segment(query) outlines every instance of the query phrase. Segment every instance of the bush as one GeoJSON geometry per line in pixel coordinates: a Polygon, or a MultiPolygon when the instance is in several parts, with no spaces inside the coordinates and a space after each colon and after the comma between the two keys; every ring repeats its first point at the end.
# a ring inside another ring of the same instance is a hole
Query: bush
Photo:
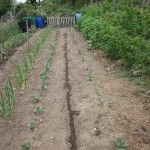
{"type": "Polygon", "coordinates": [[[115,12],[112,11],[112,5],[109,3],[100,3],[100,6],[96,5],[88,6],[87,8],[83,8],[82,11],[84,15],[77,24],[77,28],[82,32],[87,39],[91,41],[92,45],[92,46],[101,48],[101,49],[105,51],[108,56],[114,59],[122,59],[127,67],[134,70],[135,69],[141,69],[143,74],[148,75],[150,75],[150,66],[149,68],[150,62],[150,41],[149,37],[150,33],[150,18],[148,17],[149,13],[148,12],[144,12],[139,8],[134,8],[124,7],[120,5],[118,10],[115,12]]]}

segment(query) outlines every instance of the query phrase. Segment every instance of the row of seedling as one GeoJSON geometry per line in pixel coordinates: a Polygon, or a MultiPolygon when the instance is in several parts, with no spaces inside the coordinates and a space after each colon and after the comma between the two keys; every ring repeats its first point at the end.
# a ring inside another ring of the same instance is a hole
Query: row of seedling
{"type": "Polygon", "coordinates": [[[75,36],[72,31],[70,28],[70,30],[72,38],[74,44],[76,44],[78,48],[77,47],[78,54],[83,62],[85,61],[85,60],[81,52],[81,50],[78,46],[77,44],[78,44],[77,40],[76,40],[75,36]]]}
{"type": "Polygon", "coordinates": [[[40,89],[43,90],[46,88],[45,83],[46,77],[47,79],[47,74],[49,70],[50,65],[52,57],[55,53],[55,49],[56,43],[58,36],[58,31],[57,29],[55,38],[54,43],[53,42],[50,46],[50,53],[47,59],[46,58],[45,66],[44,70],[41,72],[40,76],[41,82],[39,86],[40,89]]]}
{"type": "MultiPolygon", "coordinates": [[[[40,85],[40,89],[43,90],[45,89],[45,81],[47,77],[47,74],[50,68],[50,65],[52,57],[55,53],[55,48],[58,37],[58,31],[57,29],[55,38],[54,43],[53,42],[50,46],[50,53],[47,59],[46,58],[45,66],[44,70],[41,72],[40,77],[41,81],[40,85]]],[[[30,150],[31,148],[31,142],[28,138],[27,140],[25,140],[21,146],[22,150],[30,150]]],[[[37,120],[36,119],[32,119],[27,125],[27,126],[30,130],[34,130],[35,129],[37,120]]],[[[43,107],[39,105],[38,107],[37,105],[36,109],[35,107],[33,111],[35,114],[40,114],[44,112],[44,108],[43,107]]],[[[42,101],[42,98],[35,96],[32,97],[34,103],[38,103],[38,102],[42,101]]]]}
{"type": "Polygon", "coordinates": [[[41,33],[40,37],[35,40],[35,43],[31,51],[26,54],[23,55],[21,59],[19,59],[19,63],[15,66],[17,67],[13,70],[16,70],[11,74],[13,74],[11,78],[7,79],[2,90],[1,89],[0,98],[0,118],[5,118],[9,116],[12,110],[12,108],[16,100],[15,95],[15,93],[16,89],[20,89],[18,90],[22,93],[25,87],[25,82],[29,74],[30,69],[32,65],[36,59],[39,54],[40,54],[41,48],[44,42],[48,36],[51,31],[51,28],[47,28],[41,33]]]}

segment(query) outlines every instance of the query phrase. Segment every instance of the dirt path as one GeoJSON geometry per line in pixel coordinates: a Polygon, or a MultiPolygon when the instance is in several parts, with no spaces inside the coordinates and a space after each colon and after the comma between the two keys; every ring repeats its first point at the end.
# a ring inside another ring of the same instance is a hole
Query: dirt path
{"type": "Polygon", "coordinates": [[[56,35],[54,31],[43,47],[43,51],[32,68],[30,76],[27,80],[25,92],[24,94],[17,97],[17,102],[14,108],[11,118],[0,123],[0,150],[20,150],[20,146],[24,140],[28,139],[31,141],[33,150],[115,150],[114,141],[117,138],[125,138],[129,146],[128,150],[149,150],[150,146],[150,125],[149,110],[144,110],[140,97],[135,96],[133,92],[135,88],[130,82],[125,79],[119,78],[119,76],[111,70],[108,70],[107,63],[102,56],[98,62],[94,57],[93,53],[86,51],[87,43],[81,35],[72,28],[63,28],[59,30],[59,35],[56,43],[55,54],[50,65],[50,69],[46,83],[46,89],[42,92],[39,88],[40,82],[40,74],[43,70],[45,65],[45,61],[50,52],[50,46],[54,41],[56,35]],[[32,119],[36,119],[36,128],[32,131],[27,128],[27,123],[32,119]],[[43,114],[34,114],[33,111],[36,106],[42,106],[44,110],[43,114]],[[32,96],[39,96],[43,100],[36,104],[32,102],[32,96]]]}

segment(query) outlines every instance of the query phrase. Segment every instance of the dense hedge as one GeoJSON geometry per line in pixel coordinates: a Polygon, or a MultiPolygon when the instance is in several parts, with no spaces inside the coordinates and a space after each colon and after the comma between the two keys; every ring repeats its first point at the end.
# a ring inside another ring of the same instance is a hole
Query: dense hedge
{"type": "Polygon", "coordinates": [[[120,5],[118,10],[114,13],[112,9],[113,8],[111,4],[109,3],[101,3],[98,5],[94,5],[86,7],[82,9],[83,16],[77,24],[77,28],[82,32],[83,32],[84,36],[91,41],[94,47],[98,47],[105,51],[107,55],[114,59],[122,59],[127,67],[134,70],[142,70],[142,74],[149,75],[150,75],[150,23],[149,12],[144,12],[139,8],[128,8],[130,7],[120,5]]]}

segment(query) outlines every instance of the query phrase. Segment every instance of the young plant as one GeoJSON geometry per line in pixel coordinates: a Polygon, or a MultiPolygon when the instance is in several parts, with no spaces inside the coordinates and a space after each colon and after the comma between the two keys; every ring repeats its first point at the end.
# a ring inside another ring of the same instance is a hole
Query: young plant
{"type": "Polygon", "coordinates": [[[26,75],[30,74],[29,73],[30,65],[29,60],[26,55],[23,59],[24,70],[25,70],[26,75]]]}
{"type": "Polygon", "coordinates": [[[82,50],[78,49],[78,55],[81,55],[81,51],[82,50]]]}
{"type": "Polygon", "coordinates": [[[45,84],[45,82],[41,82],[39,86],[39,89],[44,91],[46,87],[45,84]]]}
{"type": "Polygon", "coordinates": [[[40,114],[43,113],[44,110],[42,106],[37,106],[34,110],[35,115],[36,114],[40,114]]]}
{"type": "Polygon", "coordinates": [[[11,81],[9,80],[7,80],[4,85],[4,91],[6,103],[8,104],[11,109],[12,109],[13,103],[14,103],[16,98],[15,97],[15,93],[14,88],[11,81]]]}
{"type": "Polygon", "coordinates": [[[25,140],[21,146],[21,149],[24,150],[30,150],[31,148],[31,142],[29,140],[25,140]]]}
{"type": "Polygon", "coordinates": [[[17,70],[18,76],[16,76],[16,80],[19,88],[20,90],[24,90],[25,86],[25,82],[26,78],[25,77],[25,73],[21,65],[19,64],[16,66],[17,70]]]}
{"type": "Polygon", "coordinates": [[[33,101],[36,103],[41,101],[42,99],[39,97],[32,96],[33,101]]]}
{"type": "Polygon", "coordinates": [[[124,139],[120,138],[116,138],[115,143],[116,147],[117,145],[117,150],[126,150],[128,146],[124,139]]]}
{"type": "Polygon", "coordinates": [[[9,105],[6,101],[3,95],[2,94],[1,92],[0,95],[0,117],[4,119],[8,117],[10,115],[11,109],[9,105]]]}
{"type": "Polygon", "coordinates": [[[90,72],[87,68],[88,73],[87,71],[87,80],[89,81],[93,81],[93,77],[91,71],[90,72]]]}
{"type": "Polygon", "coordinates": [[[42,71],[40,75],[40,79],[44,81],[46,80],[46,75],[47,71],[45,70],[43,71],[42,71]]]}
{"type": "Polygon", "coordinates": [[[27,125],[28,128],[32,130],[35,129],[36,123],[35,119],[32,119],[27,125]]]}

